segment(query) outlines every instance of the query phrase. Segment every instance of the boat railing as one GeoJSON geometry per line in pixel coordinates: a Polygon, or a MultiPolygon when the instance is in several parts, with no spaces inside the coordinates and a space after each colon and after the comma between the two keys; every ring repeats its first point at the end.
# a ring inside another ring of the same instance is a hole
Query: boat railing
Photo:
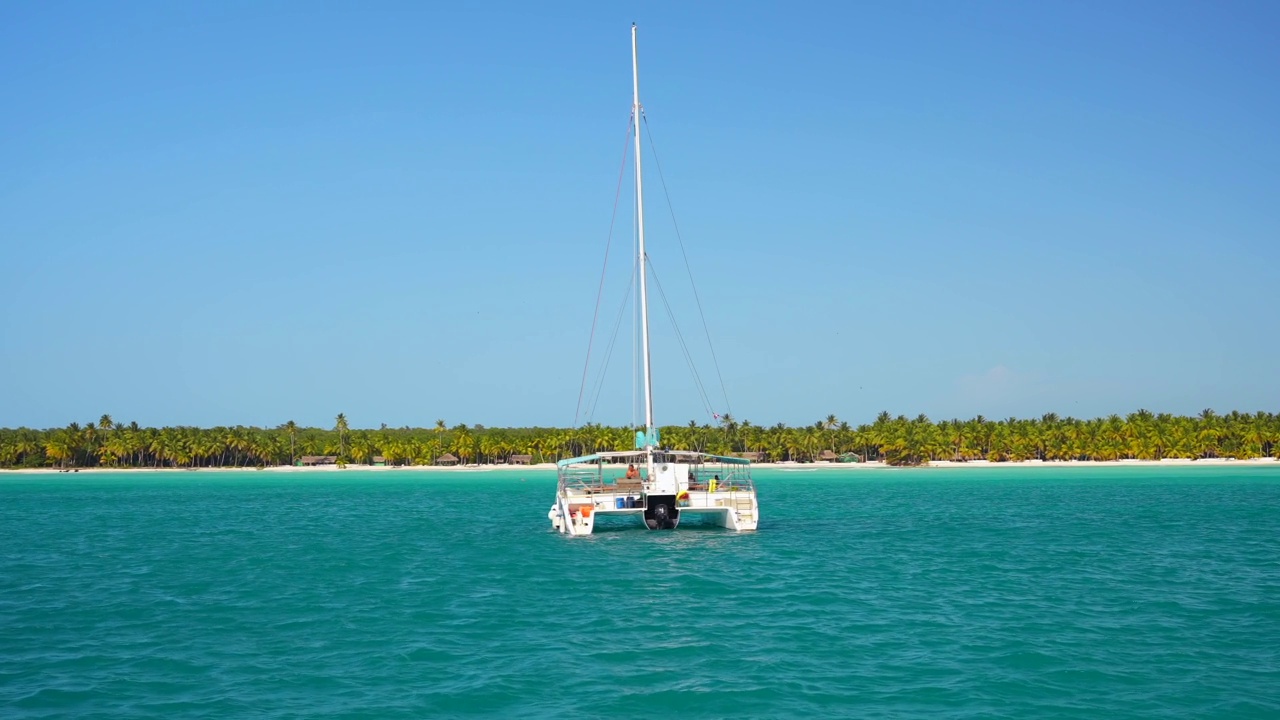
{"type": "Polygon", "coordinates": [[[723,491],[718,489],[715,491],[690,493],[687,499],[681,501],[680,509],[734,508],[738,508],[751,503],[754,497],[754,492],[741,489],[727,489],[723,491]]]}
{"type": "Polygon", "coordinates": [[[741,463],[727,463],[707,462],[695,466],[691,469],[690,490],[722,491],[743,492],[755,492],[755,487],[751,475],[749,464],[741,463]]]}
{"type": "Polygon", "coordinates": [[[561,494],[589,494],[594,495],[612,492],[623,494],[629,492],[637,495],[642,492],[644,479],[625,479],[626,465],[615,463],[605,463],[594,461],[561,466],[558,470],[558,489],[561,494]]]}
{"type": "MultiPolygon", "coordinates": [[[[627,479],[624,474],[628,465],[617,462],[604,462],[597,458],[583,458],[583,462],[565,464],[558,468],[558,488],[561,495],[593,496],[598,500],[613,502],[617,498],[638,497],[644,493],[648,486],[647,471],[641,470],[641,479],[627,479]]],[[[704,461],[690,464],[687,487],[691,494],[687,507],[717,507],[733,505],[754,495],[756,489],[750,471],[750,464],[745,462],[726,462],[711,455],[704,461]]]]}
{"type": "Polygon", "coordinates": [[[601,471],[599,464],[589,466],[569,466],[560,468],[558,474],[559,480],[558,484],[560,493],[564,494],[568,491],[580,491],[584,493],[591,487],[602,484],[601,471]]]}

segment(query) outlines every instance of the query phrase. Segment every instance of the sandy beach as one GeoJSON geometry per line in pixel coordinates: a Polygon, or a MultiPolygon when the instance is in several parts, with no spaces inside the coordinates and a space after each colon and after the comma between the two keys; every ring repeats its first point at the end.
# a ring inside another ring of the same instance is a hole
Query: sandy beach
{"type": "MultiPolygon", "coordinates": [[[[491,465],[425,466],[374,466],[351,464],[344,467],[329,465],[300,467],[296,466],[245,467],[159,468],[83,468],[64,470],[55,468],[15,469],[0,469],[0,474],[58,474],[68,472],[105,474],[116,473],[205,472],[327,473],[336,472],[435,472],[458,473],[493,472],[517,472],[535,470],[555,470],[553,462],[528,465],[495,464],[491,465]]],[[[1047,461],[1033,460],[1013,462],[994,462],[979,460],[963,462],[949,461],[934,461],[914,468],[942,468],[951,469],[1034,468],[1165,467],[1221,467],[1225,465],[1246,466],[1280,466],[1276,457],[1244,459],[1221,458],[1192,460],[1188,459],[1095,461],[1047,461]]],[[[752,463],[752,468],[788,471],[862,471],[904,469],[879,462],[859,463],[817,462],[807,463],[787,462],[769,463],[752,463]]]]}

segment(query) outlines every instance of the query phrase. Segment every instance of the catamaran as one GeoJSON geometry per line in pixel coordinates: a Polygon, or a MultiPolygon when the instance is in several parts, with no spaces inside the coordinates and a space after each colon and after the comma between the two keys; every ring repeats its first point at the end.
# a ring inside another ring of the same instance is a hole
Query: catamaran
{"type": "Polygon", "coordinates": [[[749,459],[689,451],[663,449],[654,419],[648,312],[647,276],[639,122],[642,116],[639,91],[637,35],[634,23],[632,29],[633,91],[632,121],[634,130],[638,292],[645,419],[645,430],[636,430],[633,451],[601,452],[557,462],[558,483],[555,502],[547,514],[555,530],[576,537],[593,534],[598,520],[634,521],[651,530],[674,530],[684,519],[740,531],[756,530],[758,522],[758,503],[749,459]]]}

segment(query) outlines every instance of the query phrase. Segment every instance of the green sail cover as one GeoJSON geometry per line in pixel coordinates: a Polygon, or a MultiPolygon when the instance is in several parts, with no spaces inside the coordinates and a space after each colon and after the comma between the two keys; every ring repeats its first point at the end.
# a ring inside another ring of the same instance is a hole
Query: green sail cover
{"type": "Polygon", "coordinates": [[[647,437],[644,431],[637,430],[635,434],[635,449],[640,450],[645,448],[646,444],[655,447],[660,447],[658,428],[654,428],[651,434],[647,437]],[[645,442],[648,438],[648,443],[645,442]]]}

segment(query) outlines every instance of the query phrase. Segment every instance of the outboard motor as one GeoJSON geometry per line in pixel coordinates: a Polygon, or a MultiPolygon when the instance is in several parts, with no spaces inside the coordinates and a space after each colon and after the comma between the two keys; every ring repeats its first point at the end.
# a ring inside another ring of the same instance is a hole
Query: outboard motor
{"type": "Polygon", "coordinates": [[[689,471],[688,465],[664,460],[654,466],[648,487],[650,491],[646,496],[644,517],[646,524],[650,529],[661,530],[674,529],[679,523],[679,509],[676,497],[684,486],[683,481],[689,471]]]}
{"type": "Polygon", "coordinates": [[[644,519],[648,528],[652,530],[664,530],[675,529],[679,521],[679,512],[675,495],[648,495],[645,507],[644,519]]]}

